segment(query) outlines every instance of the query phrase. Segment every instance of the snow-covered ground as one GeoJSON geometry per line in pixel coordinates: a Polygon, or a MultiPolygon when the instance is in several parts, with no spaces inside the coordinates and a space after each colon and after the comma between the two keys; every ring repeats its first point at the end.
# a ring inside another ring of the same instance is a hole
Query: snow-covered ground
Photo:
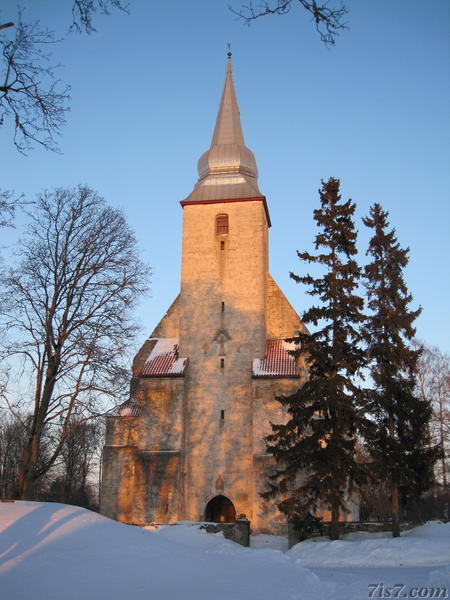
{"type": "Polygon", "coordinates": [[[450,594],[450,524],[432,523],[419,527],[394,540],[387,534],[351,534],[343,540],[331,542],[325,539],[303,542],[289,551],[283,538],[263,535],[252,537],[252,548],[244,548],[223,538],[222,534],[206,534],[188,523],[146,530],[117,523],[96,514],[77,507],[51,503],[16,502],[0,504],[0,599],[5,600],[234,600],[363,600],[367,598],[448,598],[450,594]]]}

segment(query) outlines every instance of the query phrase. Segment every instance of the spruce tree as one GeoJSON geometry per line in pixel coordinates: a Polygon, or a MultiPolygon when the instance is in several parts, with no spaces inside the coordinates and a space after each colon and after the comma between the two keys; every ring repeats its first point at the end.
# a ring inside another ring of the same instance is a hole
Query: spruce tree
{"type": "Polygon", "coordinates": [[[319,231],[315,238],[315,254],[297,252],[299,260],[321,266],[322,275],[315,277],[311,275],[299,276],[291,273],[292,279],[309,287],[308,293],[320,301],[304,313],[303,322],[318,328],[312,333],[302,333],[296,339],[308,364],[309,380],[292,396],[278,398],[288,413],[287,424],[272,425],[273,433],[267,437],[267,448],[273,455],[277,463],[277,470],[271,477],[270,490],[264,494],[265,498],[285,496],[278,506],[302,531],[305,538],[309,529],[317,523],[317,511],[329,510],[331,515],[330,539],[337,539],[339,535],[338,525],[340,514],[347,512],[348,502],[356,486],[365,482],[364,466],[355,461],[356,437],[362,417],[360,388],[355,384],[355,376],[364,363],[364,357],[359,345],[359,327],[362,320],[363,299],[356,294],[361,271],[353,257],[357,254],[355,243],[357,236],[353,220],[355,205],[352,201],[342,202],[339,192],[340,183],[338,179],[330,178],[319,191],[321,207],[313,212],[319,231]]]}
{"type": "Polygon", "coordinates": [[[416,333],[413,324],[422,309],[410,310],[412,298],[403,279],[403,270],[407,266],[409,249],[401,249],[393,229],[389,231],[388,215],[377,202],[370,210],[370,216],[362,220],[364,224],[374,230],[367,253],[373,259],[363,270],[370,314],[364,323],[363,334],[367,343],[367,353],[373,385],[370,395],[369,411],[372,423],[365,433],[373,461],[372,466],[381,480],[387,481],[391,492],[392,529],[394,538],[400,536],[399,511],[401,498],[416,496],[430,485],[435,451],[428,446],[428,426],[431,415],[430,406],[416,394],[416,377],[420,349],[413,349],[410,343],[416,333]]]}

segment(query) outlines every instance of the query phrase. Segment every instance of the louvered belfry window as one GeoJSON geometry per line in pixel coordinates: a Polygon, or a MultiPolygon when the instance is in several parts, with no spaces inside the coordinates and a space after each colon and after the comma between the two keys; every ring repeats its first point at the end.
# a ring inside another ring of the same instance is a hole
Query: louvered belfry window
{"type": "Polygon", "coordinates": [[[224,235],[228,234],[229,230],[229,226],[228,215],[224,214],[223,214],[216,216],[216,235],[224,235]]]}

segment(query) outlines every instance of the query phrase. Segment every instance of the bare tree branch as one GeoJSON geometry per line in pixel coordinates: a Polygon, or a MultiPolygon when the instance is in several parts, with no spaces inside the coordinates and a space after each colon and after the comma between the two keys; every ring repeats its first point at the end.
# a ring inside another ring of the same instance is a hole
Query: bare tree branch
{"type": "Polygon", "coordinates": [[[109,15],[111,9],[117,9],[122,11],[128,13],[128,3],[123,2],[123,0],[74,0],[72,8],[72,13],[73,21],[71,29],[80,32],[84,31],[89,34],[95,32],[96,30],[93,24],[93,16],[98,12],[109,15]]]}
{"type": "MultiPolygon", "coordinates": [[[[328,47],[334,45],[338,36],[340,31],[347,29],[347,24],[343,22],[345,15],[349,13],[347,7],[342,3],[334,7],[330,6],[330,2],[323,2],[318,3],[314,0],[297,0],[300,5],[310,14],[312,22],[314,21],[316,29],[320,36],[322,42],[328,47]]],[[[230,11],[237,15],[247,25],[249,25],[258,18],[269,15],[284,15],[290,12],[295,0],[272,0],[271,2],[265,1],[260,2],[254,7],[253,1],[237,10],[229,5],[230,11]]]]}
{"type": "Polygon", "coordinates": [[[17,208],[24,205],[24,201],[23,196],[15,197],[13,193],[9,190],[0,190],[0,229],[4,227],[13,227],[13,219],[17,208]]]}
{"type": "MultiPolygon", "coordinates": [[[[32,24],[23,23],[21,10],[15,23],[11,22],[0,24],[0,50],[2,57],[0,65],[0,126],[10,123],[14,131],[14,145],[24,155],[36,144],[48,150],[59,152],[56,140],[66,122],[70,86],[61,84],[55,76],[61,65],[52,63],[51,51],[55,44],[62,41],[52,29],[43,28],[38,21],[32,24]]],[[[72,0],[72,24],[69,30],[90,33],[95,32],[93,18],[96,13],[109,14],[113,8],[128,13],[128,5],[122,0],[72,0]]]]}
{"type": "Polygon", "coordinates": [[[0,47],[2,55],[2,67],[0,75],[0,126],[10,121],[14,128],[14,144],[19,151],[24,154],[36,143],[50,150],[57,150],[56,139],[65,123],[65,113],[69,110],[67,106],[69,87],[60,86],[60,82],[54,76],[60,65],[51,64],[49,48],[60,41],[52,30],[41,28],[39,22],[30,25],[23,22],[20,12],[17,25],[6,33],[0,36],[0,47]]]}

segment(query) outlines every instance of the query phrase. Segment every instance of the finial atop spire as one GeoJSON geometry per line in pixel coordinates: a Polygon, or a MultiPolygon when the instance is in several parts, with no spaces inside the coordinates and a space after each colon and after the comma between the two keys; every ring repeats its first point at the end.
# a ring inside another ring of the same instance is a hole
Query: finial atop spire
{"type": "Polygon", "coordinates": [[[245,146],[241,125],[240,115],[232,78],[231,65],[231,44],[228,42],[228,58],[225,82],[210,149],[203,154],[198,162],[199,179],[188,200],[200,201],[216,199],[244,198],[261,196],[257,182],[258,173],[255,159],[250,149],[245,146]]]}
{"type": "Polygon", "coordinates": [[[228,48],[227,57],[228,57],[227,66],[227,73],[230,73],[231,75],[231,56],[232,58],[231,45],[229,41],[227,44],[228,48]]]}

